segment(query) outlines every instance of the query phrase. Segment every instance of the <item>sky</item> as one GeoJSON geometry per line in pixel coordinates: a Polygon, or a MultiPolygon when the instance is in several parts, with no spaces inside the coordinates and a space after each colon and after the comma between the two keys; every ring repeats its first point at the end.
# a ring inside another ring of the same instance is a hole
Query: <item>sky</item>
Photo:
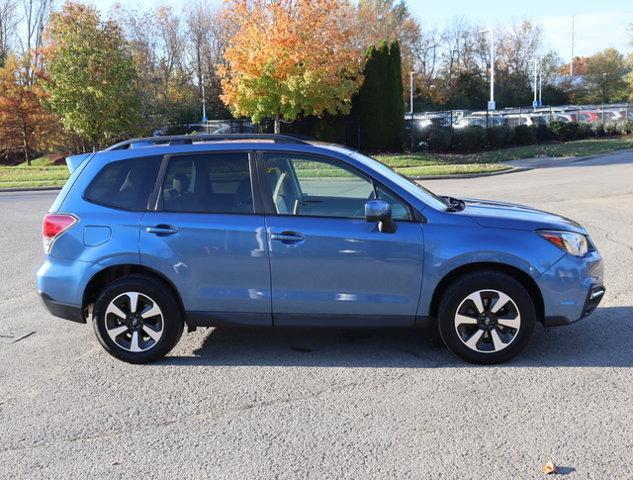
{"type": "MultiPolygon", "coordinates": [[[[587,56],[609,47],[616,48],[623,52],[632,52],[629,41],[633,35],[628,29],[633,22],[633,0],[407,0],[411,12],[422,22],[423,26],[435,26],[440,29],[454,17],[461,16],[474,23],[485,25],[500,26],[507,25],[528,17],[542,26],[546,45],[559,53],[562,59],[569,60],[571,53],[571,17],[575,16],[575,46],[574,51],[576,56],[587,56]]],[[[188,3],[184,0],[123,0],[120,2],[140,10],[152,7],[161,3],[170,4],[178,10],[188,3]]],[[[91,0],[101,11],[107,11],[116,0],[91,0]]]]}

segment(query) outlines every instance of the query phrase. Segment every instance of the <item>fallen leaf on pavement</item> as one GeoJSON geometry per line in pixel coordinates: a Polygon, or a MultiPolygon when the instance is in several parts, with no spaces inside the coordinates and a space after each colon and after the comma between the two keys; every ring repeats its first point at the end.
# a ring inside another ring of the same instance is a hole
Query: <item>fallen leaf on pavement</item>
{"type": "Polygon", "coordinates": [[[556,465],[552,462],[550,461],[546,463],[543,468],[542,471],[544,474],[552,474],[556,473],[556,465]]]}

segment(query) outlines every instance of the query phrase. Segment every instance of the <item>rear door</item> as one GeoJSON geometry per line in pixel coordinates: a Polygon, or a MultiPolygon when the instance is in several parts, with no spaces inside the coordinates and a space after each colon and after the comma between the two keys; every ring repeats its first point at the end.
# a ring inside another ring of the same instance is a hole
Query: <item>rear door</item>
{"type": "Polygon", "coordinates": [[[398,326],[414,324],[422,280],[423,264],[423,238],[421,225],[409,206],[371,178],[342,161],[333,158],[295,153],[263,153],[259,166],[265,197],[270,256],[273,317],[276,325],[380,325],[398,326]],[[379,198],[391,204],[397,231],[393,233],[381,233],[376,222],[370,223],[365,220],[364,207],[367,200],[379,198]]]}
{"type": "Polygon", "coordinates": [[[213,153],[174,155],[165,159],[155,209],[143,216],[140,237],[141,262],[167,276],[178,287],[190,322],[196,324],[233,324],[272,325],[270,278],[264,216],[258,204],[259,193],[251,175],[254,163],[248,152],[213,152],[213,153]]]}

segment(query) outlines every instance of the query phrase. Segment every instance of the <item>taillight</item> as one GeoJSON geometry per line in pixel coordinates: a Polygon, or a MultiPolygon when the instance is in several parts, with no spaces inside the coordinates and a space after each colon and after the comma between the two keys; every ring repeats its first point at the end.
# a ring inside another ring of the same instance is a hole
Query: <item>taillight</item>
{"type": "Polygon", "coordinates": [[[75,216],[67,214],[48,214],[44,216],[43,225],[43,231],[42,229],[44,251],[46,254],[50,253],[51,248],[55,240],[65,231],[74,225],[78,220],[75,216]]]}

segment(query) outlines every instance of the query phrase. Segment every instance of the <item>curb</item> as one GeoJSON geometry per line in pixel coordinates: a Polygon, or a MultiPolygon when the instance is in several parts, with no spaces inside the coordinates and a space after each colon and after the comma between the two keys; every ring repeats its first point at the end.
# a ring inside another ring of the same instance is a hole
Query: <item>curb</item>
{"type": "Polygon", "coordinates": [[[7,192],[15,192],[46,191],[54,191],[61,190],[62,186],[56,186],[48,187],[44,186],[42,187],[16,187],[4,188],[0,188],[0,193],[7,192]]]}
{"type": "Polygon", "coordinates": [[[472,173],[458,174],[437,175],[415,176],[407,177],[415,180],[433,180],[456,179],[472,178],[494,176],[520,172],[525,171],[531,170],[534,168],[526,167],[512,167],[512,168],[504,170],[493,172],[472,173]]]}
{"type": "Polygon", "coordinates": [[[619,149],[608,152],[582,157],[574,157],[570,160],[569,161],[574,163],[577,162],[587,161],[618,153],[622,152],[626,152],[628,151],[633,153],[633,148],[627,148],[623,149],[619,149]]]}
{"type": "Polygon", "coordinates": [[[535,157],[531,159],[526,159],[512,160],[505,162],[500,162],[507,165],[511,162],[526,160],[534,160],[544,158],[549,158],[552,160],[552,164],[547,166],[527,166],[515,167],[518,168],[522,168],[530,170],[535,169],[558,167],[560,164],[569,163],[574,163],[593,160],[622,152],[633,152],[633,148],[626,148],[622,149],[618,149],[608,152],[600,153],[592,155],[580,157],[573,156],[563,157],[535,157]]]}

